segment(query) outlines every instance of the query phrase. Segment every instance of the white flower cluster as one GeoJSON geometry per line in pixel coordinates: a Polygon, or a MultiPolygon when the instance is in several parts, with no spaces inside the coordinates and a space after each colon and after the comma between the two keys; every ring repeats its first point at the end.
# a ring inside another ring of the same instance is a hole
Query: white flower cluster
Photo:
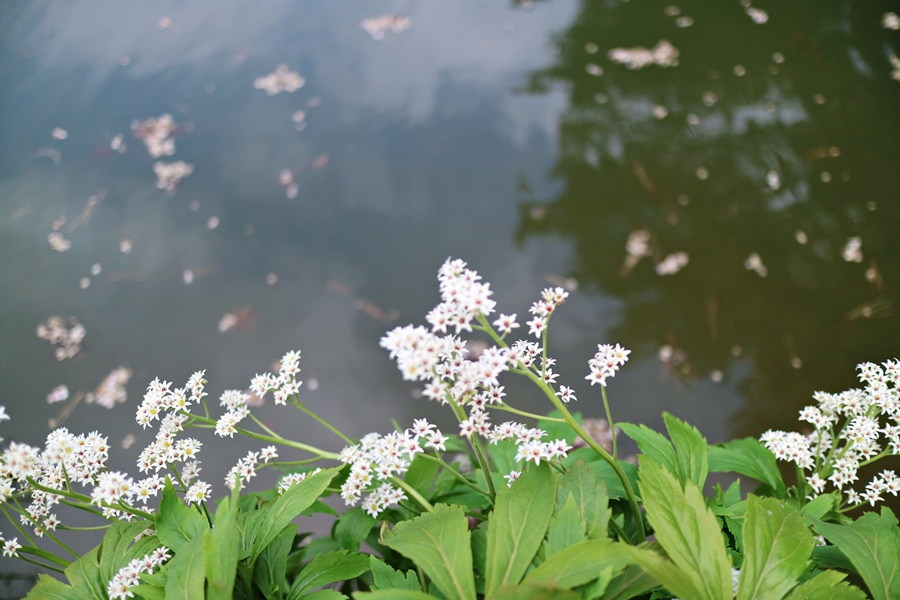
{"type": "Polygon", "coordinates": [[[162,546],[140,558],[136,558],[116,573],[108,584],[107,593],[111,600],[123,600],[134,597],[134,593],[131,588],[140,584],[140,574],[145,573],[150,573],[170,559],[171,555],[167,546],[162,546]]]}
{"type": "Polygon", "coordinates": [[[320,468],[316,468],[311,471],[306,473],[293,473],[286,475],[279,480],[278,489],[279,496],[281,495],[294,485],[304,480],[308,477],[317,474],[323,470],[320,468]]]}
{"type": "Polygon", "coordinates": [[[254,80],[254,88],[264,90],[267,94],[271,96],[282,92],[291,93],[302,88],[305,84],[305,79],[298,73],[292,70],[285,64],[281,64],[271,73],[254,80]]]}
{"type": "Polygon", "coordinates": [[[436,451],[445,450],[445,444],[448,439],[432,424],[423,419],[414,420],[414,426],[402,432],[393,432],[384,436],[377,433],[370,433],[363,437],[358,445],[345,447],[340,454],[340,460],[351,467],[349,476],[341,488],[341,496],[347,505],[354,506],[362,499],[362,507],[366,512],[375,517],[387,508],[406,498],[405,493],[390,483],[390,478],[402,476],[406,472],[416,455],[424,451],[421,444],[436,451]]]}
{"type": "Polygon", "coordinates": [[[172,156],[175,152],[175,144],[174,135],[178,127],[171,114],[166,113],[157,118],[149,118],[143,122],[135,120],[131,122],[131,128],[134,135],[144,143],[147,150],[152,158],[159,158],[165,156],[172,156]]]}
{"type": "MultiPolygon", "coordinates": [[[[269,446],[259,451],[249,451],[245,457],[239,460],[237,464],[231,468],[225,478],[225,484],[230,489],[234,489],[235,485],[239,486],[239,489],[243,489],[246,482],[257,475],[256,469],[259,464],[269,462],[278,456],[274,446],[269,446]]],[[[205,497],[197,501],[205,500],[205,497]]]]}
{"type": "Polygon", "coordinates": [[[529,333],[540,339],[544,333],[548,325],[549,318],[558,306],[562,304],[568,296],[568,293],[561,287],[543,289],[541,300],[535,302],[528,311],[534,316],[532,320],[527,322],[529,326],[529,333]]]}
{"type": "Polygon", "coordinates": [[[816,392],[813,396],[819,406],[808,406],[800,411],[800,419],[811,424],[815,430],[808,435],[792,432],[768,430],[759,438],[778,459],[793,462],[806,472],[805,477],[814,497],[823,493],[828,482],[835,488],[844,491],[847,504],[854,506],[867,502],[873,506],[884,499],[884,494],[889,493],[895,496],[900,492],[900,478],[892,470],[884,470],[867,483],[865,491],[861,494],[849,486],[858,481],[859,468],[885,456],[900,454],[900,361],[894,360],[882,364],[866,363],[858,365],[859,376],[865,387],[835,394],[816,392]]]}
{"type": "Polygon", "coordinates": [[[44,323],[39,324],[37,328],[37,336],[48,341],[55,347],[54,353],[56,360],[60,361],[72,358],[79,353],[86,334],[85,328],[73,317],[66,318],[58,316],[52,316],[44,323]]]}
{"type": "Polygon", "coordinates": [[[606,379],[614,377],[619,368],[627,362],[630,351],[621,347],[619,344],[612,345],[608,344],[599,344],[598,351],[592,359],[588,361],[590,369],[590,374],[585,378],[593,385],[598,383],[603,386],[606,386],[606,379]]]}
{"type": "Polygon", "coordinates": [[[3,556],[10,557],[18,557],[18,550],[23,547],[17,542],[18,537],[7,540],[0,536],[0,542],[2,542],[2,552],[3,556]]]}

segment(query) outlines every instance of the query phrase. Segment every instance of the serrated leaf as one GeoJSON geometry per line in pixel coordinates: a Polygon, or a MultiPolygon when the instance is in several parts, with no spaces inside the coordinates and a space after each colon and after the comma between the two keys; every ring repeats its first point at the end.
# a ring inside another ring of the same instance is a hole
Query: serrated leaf
{"type": "Polygon", "coordinates": [[[282,590],[285,583],[285,574],[288,556],[292,548],[297,529],[297,524],[289,524],[261,553],[254,566],[252,578],[255,585],[268,597],[282,598],[282,590]]]}
{"type": "Polygon", "coordinates": [[[359,507],[355,507],[343,513],[334,526],[334,538],[340,543],[341,547],[351,551],[359,551],[361,542],[366,539],[369,533],[376,524],[376,519],[364,511],[359,507]]]}
{"type": "Polygon", "coordinates": [[[568,589],[585,584],[598,577],[603,569],[610,568],[619,571],[632,561],[621,551],[621,545],[608,540],[589,540],[568,547],[555,554],[529,573],[523,581],[524,584],[534,584],[561,589],[568,589]]]}
{"type": "Polygon", "coordinates": [[[27,595],[24,600],[91,600],[96,597],[90,593],[65,584],[50,576],[43,573],[39,574],[37,583],[27,595]]]}
{"type": "Polygon", "coordinates": [[[309,476],[287,489],[265,513],[265,517],[256,523],[256,527],[253,532],[250,556],[250,564],[254,563],[261,552],[289,523],[312,504],[322,493],[331,481],[343,467],[334,467],[309,476]]]}
{"type": "Polygon", "coordinates": [[[425,513],[411,520],[398,523],[392,532],[384,532],[381,542],[412,560],[425,571],[437,588],[450,600],[475,600],[475,591],[468,521],[462,507],[437,504],[433,513],[425,513]]]}
{"type": "Polygon", "coordinates": [[[900,531],[896,517],[887,507],[883,507],[880,515],[870,512],[865,514],[850,525],[829,524],[817,521],[816,528],[827,540],[836,546],[851,562],[865,582],[875,600],[892,600],[900,598],[900,531]]]}
{"type": "Polygon", "coordinates": [[[586,540],[585,526],[580,514],[573,495],[569,493],[565,504],[550,521],[545,549],[545,557],[549,558],[561,550],[578,543],[586,540]]]}
{"type": "Polygon", "coordinates": [[[315,588],[333,583],[352,579],[369,570],[370,560],[369,556],[341,549],[337,551],[319,555],[312,559],[298,574],[287,596],[287,600],[297,600],[315,588]]]}
{"type": "Polygon", "coordinates": [[[558,512],[571,494],[574,499],[577,509],[584,524],[587,537],[591,539],[603,539],[608,537],[608,522],[610,517],[609,496],[606,486],[603,482],[596,479],[595,474],[583,460],[579,460],[569,467],[565,475],[559,479],[556,506],[558,512]]]}
{"type": "Polygon", "coordinates": [[[395,570],[377,557],[371,555],[370,560],[370,568],[372,572],[375,589],[383,590],[390,589],[421,590],[421,586],[417,577],[414,571],[410,570],[405,574],[400,571],[395,570]]]}
{"type": "MultiPolygon", "coordinates": [[[[659,581],[637,564],[627,565],[623,572],[611,580],[601,593],[604,600],[628,600],[644,594],[659,585],[659,581]]],[[[586,591],[584,600],[595,600],[601,596],[589,593],[593,587],[589,585],[586,591]]]]}
{"type": "Polygon", "coordinates": [[[747,499],[747,510],[742,530],[744,542],[743,547],[744,558],[739,581],[738,600],[750,600],[757,598],[780,600],[792,589],[807,567],[815,542],[805,523],[803,516],[797,511],[775,498],[761,498],[750,494],[747,499]]]}
{"type": "Polygon", "coordinates": [[[673,445],[664,435],[644,425],[635,425],[627,423],[616,424],[625,434],[636,442],[641,453],[661,464],[671,473],[679,473],[680,467],[673,445]]]}
{"type": "Polygon", "coordinates": [[[176,554],[185,543],[186,543],[206,532],[209,528],[208,522],[196,509],[188,507],[178,496],[170,480],[167,477],[162,494],[162,498],[155,519],[155,527],[159,540],[176,554]]]}
{"type": "Polygon", "coordinates": [[[239,490],[235,489],[230,498],[226,498],[219,503],[216,510],[212,529],[204,534],[203,545],[205,572],[208,583],[207,590],[207,600],[214,600],[219,599],[228,600],[232,598],[238,560],[240,537],[237,522],[237,514],[239,490]]]}
{"type": "Polygon", "coordinates": [[[201,536],[184,543],[181,548],[167,564],[168,568],[168,578],[166,584],[166,597],[187,600],[204,600],[205,567],[203,547],[203,537],[201,536]]]}
{"type": "MultiPolygon", "coordinates": [[[[697,599],[719,600],[730,596],[732,590],[731,575],[731,562],[726,552],[719,524],[712,512],[707,508],[702,494],[692,481],[687,481],[683,488],[677,479],[656,461],[644,455],[640,462],[640,485],[647,517],[654,530],[657,539],[671,559],[692,582],[699,595],[688,596],[697,599]]],[[[685,595],[669,588],[668,582],[661,580],[663,584],[677,595],[685,595]]]]}
{"type": "Polygon", "coordinates": [[[517,583],[525,573],[541,544],[547,531],[552,514],[556,495],[556,480],[548,465],[542,464],[528,470],[520,476],[510,489],[502,486],[496,497],[494,509],[489,518],[485,582],[485,592],[488,596],[496,589],[504,585],[517,583]]]}
{"type": "Polygon", "coordinates": [[[768,486],[773,492],[776,497],[782,498],[786,497],[786,488],[774,455],[755,439],[748,437],[709,447],[709,470],[713,472],[738,473],[756,480],[768,486]]]}
{"type": "Polygon", "coordinates": [[[382,590],[366,592],[355,592],[351,595],[354,600],[434,600],[434,596],[425,593],[421,591],[409,590],[391,589],[389,590],[382,590]]]}
{"type": "Polygon", "coordinates": [[[664,411],[663,416],[670,439],[676,450],[676,459],[679,466],[677,473],[682,482],[691,480],[701,491],[705,484],[708,471],[708,445],[706,440],[696,428],[664,411]]]}
{"type": "Polygon", "coordinates": [[[151,524],[143,521],[132,523],[121,521],[114,521],[106,531],[99,549],[99,561],[100,577],[102,581],[110,581],[120,568],[124,567],[127,563],[126,557],[135,537],[151,524]]]}
{"type": "Polygon", "coordinates": [[[868,597],[863,591],[845,581],[847,574],[836,571],[823,571],[796,587],[784,600],[864,600],[868,597]]]}
{"type": "Polygon", "coordinates": [[[108,581],[102,579],[98,557],[99,551],[99,546],[89,551],[63,570],[71,586],[86,593],[98,600],[105,600],[108,581]]]}
{"type": "MultiPolygon", "coordinates": [[[[674,595],[680,598],[696,600],[703,598],[709,598],[690,575],[670,560],[650,549],[630,546],[625,546],[621,549],[626,554],[645,571],[655,579],[674,595]]],[[[714,600],[721,600],[728,597],[723,595],[714,600]]]]}

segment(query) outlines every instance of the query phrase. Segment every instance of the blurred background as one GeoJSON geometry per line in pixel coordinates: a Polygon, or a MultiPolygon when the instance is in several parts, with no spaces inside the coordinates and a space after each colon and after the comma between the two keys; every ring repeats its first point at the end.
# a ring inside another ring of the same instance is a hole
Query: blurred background
{"type": "MultiPolygon", "coordinates": [[[[134,472],[134,459],[150,437],[132,418],[148,382],[157,376],[180,386],[194,370],[206,369],[213,401],[224,389],[241,388],[290,348],[303,351],[301,399],[354,438],[426,415],[451,428],[450,420],[405,383],[377,341],[390,327],[416,323],[439,301],[435,271],[448,256],[463,258],[492,284],[500,312],[524,314],[544,286],[569,288],[571,299],[551,320],[550,354],[559,360],[560,382],[576,387],[579,411],[601,417],[600,395],[583,380],[597,343],[619,343],[633,350],[631,361],[608,388],[615,418],[660,427],[663,409],[696,424],[711,442],[796,426],[796,414],[816,390],[835,392],[855,386],[855,364],[900,357],[900,134],[900,6],[895,2],[685,2],[562,0],[535,2],[321,2],[292,0],[130,3],[71,0],[2,4],[0,18],[0,398],[13,420],[0,428],[5,439],[41,445],[52,424],[108,434],[113,450],[109,466],[134,472]]],[[[300,414],[268,403],[254,412],[285,435],[337,451],[341,442],[300,414]]],[[[202,477],[222,495],[224,474],[253,444],[218,444],[205,437],[202,477]]],[[[536,392],[507,380],[516,406],[547,411],[536,392]]]]}

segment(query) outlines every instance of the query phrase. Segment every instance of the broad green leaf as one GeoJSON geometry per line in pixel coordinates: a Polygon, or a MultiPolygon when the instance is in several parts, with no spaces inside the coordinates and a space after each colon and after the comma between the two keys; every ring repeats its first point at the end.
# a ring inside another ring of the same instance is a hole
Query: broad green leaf
{"type": "Polygon", "coordinates": [[[628,556],[621,551],[621,544],[614,543],[609,540],[589,540],[568,547],[550,557],[525,577],[523,584],[539,584],[560,589],[568,589],[585,584],[597,578],[603,569],[612,568],[618,572],[631,562],[628,556]]]}
{"type": "Polygon", "coordinates": [[[334,529],[334,538],[340,543],[341,547],[354,552],[359,551],[361,542],[366,539],[369,533],[376,524],[376,519],[364,511],[359,507],[355,507],[343,513],[335,524],[334,529]]]}
{"type": "Polygon", "coordinates": [[[607,567],[601,570],[597,578],[587,584],[580,590],[581,594],[582,600],[595,600],[604,595],[611,582],[616,575],[620,573],[624,569],[614,569],[611,567],[607,567]]]}
{"type": "Polygon", "coordinates": [[[678,474],[682,482],[691,480],[701,491],[705,484],[708,471],[708,445],[706,440],[696,428],[664,411],[663,416],[671,441],[675,448],[677,461],[679,468],[678,474]]]}
{"type": "Polygon", "coordinates": [[[211,530],[205,533],[203,539],[203,548],[206,577],[208,581],[207,594],[207,600],[226,599],[232,598],[238,560],[240,537],[237,524],[237,514],[239,491],[237,487],[233,492],[231,497],[223,499],[217,507],[214,519],[214,525],[211,530]]]}
{"type": "Polygon", "coordinates": [[[322,493],[331,481],[343,467],[334,467],[309,476],[304,480],[293,485],[282,494],[274,504],[265,512],[265,518],[258,522],[252,538],[252,543],[249,563],[253,564],[261,552],[289,523],[312,504],[322,493]]]}
{"type": "MultiPolygon", "coordinates": [[[[512,470],[517,470],[515,457],[517,453],[517,446],[513,440],[503,440],[489,446],[489,453],[498,472],[501,476],[507,474],[512,470]]],[[[442,474],[447,472],[445,470],[442,474]]]]}
{"type": "Polygon", "coordinates": [[[261,524],[265,519],[270,508],[266,508],[250,512],[238,512],[237,523],[239,546],[239,550],[238,554],[239,560],[243,560],[251,555],[254,545],[254,537],[261,524]]]}
{"type": "Polygon", "coordinates": [[[835,508],[840,501],[840,497],[834,493],[829,493],[818,496],[809,502],[802,506],[800,510],[803,515],[811,519],[821,519],[835,508]]]}
{"type": "Polygon", "coordinates": [[[195,537],[188,542],[184,543],[181,548],[167,564],[168,568],[168,577],[166,585],[166,597],[187,600],[204,600],[205,568],[203,546],[203,537],[195,537]]]}
{"type": "Polygon", "coordinates": [[[130,523],[123,521],[115,521],[106,531],[99,549],[99,564],[101,581],[110,581],[119,570],[127,564],[128,549],[133,543],[135,537],[147,528],[150,524],[144,521],[130,523]]]}
{"type": "Polygon", "coordinates": [[[425,513],[411,520],[399,522],[392,532],[384,531],[381,542],[410,559],[420,566],[431,579],[433,584],[450,600],[475,600],[475,591],[468,521],[462,507],[437,504],[433,513],[425,513]]]}
{"type": "MultiPolygon", "coordinates": [[[[567,457],[563,459],[564,466],[568,469],[580,461],[584,461],[593,474],[596,481],[605,484],[610,499],[620,499],[628,497],[618,476],[611,466],[603,460],[589,447],[583,447],[570,452],[567,457]]],[[[621,467],[632,485],[632,489],[637,492],[638,487],[636,483],[637,477],[637,468],[630,463],[620,462],[621,467]]]]}
{"type": "Polygon", "coordinates": [[[65,568],[64,572],[69,582],[74,588],[87,593],[93,598],[100,600],[105,600],[106,596],[108,581],[102,578],[98,559],[99,545],[65,568]]]}
{"type": "Polygon", "coordinates": [[[261,553],[254,566],[252,578],[255,585],[268,597],[282,598],[282,588],[285,583],[285,574],[288,556],[292,548],[297,529],[297,524],[289,524],[261,553]]]}
{"type": "MultiPolygon", "coordinates": [[[[732,591],[731,567],[717,519],[707,507],[700,491],[690,480],[686,482],[684,488],[661,464],[644,455],[640,462],[640,485],[647,517],[655,532],[655,536],[668,555],[691,581],[698,594],[687,597],[714,600],[730,597],[732,591]]],[[[662,583],[677,595],[686,596],[670,588],[669,583],[661,579],[662,583]]]]}
{"type": "Polygon", "coordinates": [[[784,600],[865,600],[867,596],[863,591],[845,581],[847,574],[836,571],[823,571],[795,588],[784,600]]]}
{"type": "Polygon", "coordinates": [[[487,554],[485,580],[485,592],[488,596],[496,589],[509,583],[517,583],[525,573],[543,540],[552,516],[556,493],[556,480],[548,465],[541,464],[524,472],[510,488],[503,486],[497,494],[494,509],[489,518],[487,554]]]}
{"type": "Polygon", "coordinates": [[[782,498],[786,497],[786,488],[780,472],[774,455],[756,439],[748,437],[709,447],[709,471],[714,472],[732,472],[747,476],[767,485],[777,497],[782,498]]]}
{"type": "Polygon", "coordinates": [[[421,586],[417,577],[413,570],[409,570],[405,575],[401,572],[394,569],[378,558],[370,556],[370,568],[373,575],[374,585],[375,589],[385,590],[390,589],[400,589],[421,591],[421,586]]]}
{"type": "Polygon", "coordinates": [[[178,496],[168,477],[165,483],[159,508],[156,513],[155,526],[158,539],[171,550],[176,553],[180,550],[181,546],[206,532],[210,528],[207,520],[194,508],[188,507],[178,496]]]}
{"type": "Polygon", "coordinates": [[[166,597],[165,587],[144,584],[140,584],[130,589],[135,595],[138,598],[142,600],[167,600],[166,597]]]}
{"type": "Polygon", "coordinates": [[[89,592],[67,585],[52,577],[43,573],[38,576],[37,583],[28,594],[24,600],[91,600],[97,597],[89,592]]]}
{"type": "Polygon", "coordinates": [[[644,425],[635,425],[627,423],[619,423],[618,425],[625,434],[637,443],[641,453],[660,463],[671,473],[676,474],[680,473],[680,466],[673,446],[664,435],[644,425]]]}
{"type": "Polygon", "coordinates": [[[896,516],[886,507],[882,507],[882,514],[867,513],[849,525],[828,524],[823,522],[816,522],[816,530],[843,552],[862,577],[875,600],[895,600],[900,597],[900,530],[896,516]]]}
{"type": "Polygon", "coordinates": [[[441,467],[440,464],[417,455],[409,467],[403,478],[405,482],[422,494],[426,499],[431,497],[431,488],[441,467]]]}
{"type": "Polygon", "coordinates": [[[421,591],[396,589],[391,589],[387,590],[382,590],[367,592],[354,592],[351,597],[355,600],[434,600],[434,597],[421,591]]]}
{"type": "Polygon", "coordinates": [[[550,521],[545,549],[545,557],[548,558],[563,549],[586,540],[585,526],[580,514],[573,495],[569,493],[565,505],[550,521]]]}
{"type": "Polygon", "coordinates": [[[303,600],[343,600],[348,599],[346,595],[335,590],[329,589],[324,589],[309,593],[303,596],[303,600]]]}
{"type": "Polygon", "coordinates": [[[590,584],[586,589],[584,600],[595,600],[601,597],[605,600],[628,600],[644,594],[659,585],[659,581],[637,564],[627,565],[623,572],[611,580],[601,593],[595,595],[591,593],[594,584],[590,584]]]}
{"type": "Polygon", "coordinates": [[[562,508],[571,493],[581,518],[586,528],[587,537],[591,539],[603,539],[608,537],[608,523],[610,516],[610,510],[608,506],[609,496],[606,486],[603,482],[597,480],[594,473],[584,461],[580,460],[569,467],[565,475],[559,479],[556,506],[557,513],[562,508]]]}
{"type": "MultiPolygon", "coordinates": [[[[685,599],[698,600],[704,598],[710,598],[702,588],[698,587],[693,577],[674,563],[656,552],[647,548],[641,548],[630,546],[623,546],[622,551],[626,554],[645,571],[654,578],[675,596],[685,599]]],[[[714,600],[722,600],[731,596],[720,595],[714,600]]],[[[628,597],[619,595],[615,598],[628,597]]]]}
{"type": "Polygon", "coordinates": [[[319,555],[312,559],[301,571],[296,578],[287,596],[288,600],[297,600],[312,590],[319,587],[340,581],[350,580],[369,570],[370,556],[357,553],[351,553],[343,549],[337,551],[319,555]]]}
{"type": "Polygon", "coordinates": [[[563,590],[553,587],[549,587],[539,584],[526,584],[524,583],[520,585],[508,584],[496,590],[489,598],[489,600],[581,600],[581,595],[571,590],[563,590]]]}
{"type": "Polygon", "coordinates": [[[471,544],[473,559],[473,565],[474,571],[483,577],[486,569],[488,530],[488,525],[487,521],[482,521],[471,533],[471,544]]]}
{"type": "Polygon", "coordinates": [[[739,580],[738,600],[750,600],[757,598],[780,600],[791,590],[806,570],[815,541],[799,512],[775,498],[761,498],[750,494],[747,499],[747,511],[742,530],[744,539],[743,550],[744,559],[739,580]]]}

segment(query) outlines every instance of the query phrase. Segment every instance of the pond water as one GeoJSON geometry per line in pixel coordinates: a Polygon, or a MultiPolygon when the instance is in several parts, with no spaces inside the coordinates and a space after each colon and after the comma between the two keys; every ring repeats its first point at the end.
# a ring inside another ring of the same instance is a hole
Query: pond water
{"type": "MultiPolygon", "coordinates": [[[[0,14],[0,377],[11,422],[3,425],[2,436],[41,445],[51,418],[77,432],[98,429],[110,436],[116,468],[129,468],[148,437],[132,420],[146,384],[156,376],[181,384],[192,371],[206,368],[210,395],[241,386],[289,349],[303,350],[304,400],[354,437],[440,411],[415,397],[377,342],[393,326],[420,322],[438,299],[435,271],[447,256],[461,257],[492,283],[501,312],[524,314],[543,286],[566,285],[573,295],[552,321],[550,348],[586,415],[601,416],[602,405],[583,377],[598,342],[617,342],[633,350],[631,361],[609,388],[616,418],[659,426],[663,409],[694,423],[713,441],[795,426],[796,412],[818,388],[835,392],[855,385],[854,365],[900,356],[900,200],[900,30],[890,2],[777,3],[608,1],[464,2],[163,1],[147,4],[75,0],[8,4],[0,14]],[[55,315],[84,326],[84,340],[74,357],[59,361],[36,327],[55,315]],[[110,410],[81,399],[118,366],[131,370],[125,404],[110,410]],[[159,190],[154,162],[190,164],[190,175],[159,190]],[[172,117],[153,141],[147,118],[172,117]],[[70,400],[48,405],[46,396],[65,384],[70,400]]],[[[258,409],[264,421],[302,440],[338,449],[341,445],[300,416],[268,405],[258,409]]],[[[205,477],[216,484],[248,446],[235,443],[204,458],[205,477]]],[[[546,410],[527,387],[511,386],[523,407],[546,410]]]]}

